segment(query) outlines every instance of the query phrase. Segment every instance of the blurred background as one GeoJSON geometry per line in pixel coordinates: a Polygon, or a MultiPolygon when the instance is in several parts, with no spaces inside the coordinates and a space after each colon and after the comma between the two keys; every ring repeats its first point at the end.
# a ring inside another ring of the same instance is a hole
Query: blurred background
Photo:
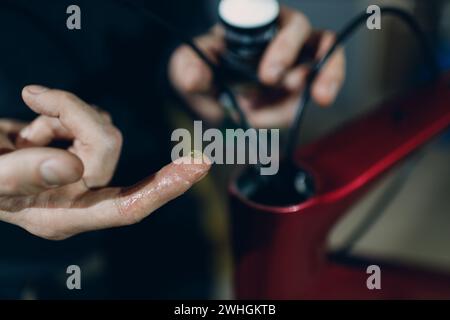
{"type": "MultiPolygon", "coordinates": [[[[386,209],[381,218],[354,248],[355,253],[362,252],[409,262],[439,270],[450,271],[450,202],[448,198],[450,191],[450,135],[447,133],[423,150],[417,161],[409,180],[386,209]]],[[[402,23],[390,18],[385,18],[382,32],[371,32],[363,31],[352,40],[347,47],[348,76],[345,87],[340,98],[332,110],[311,109],[308,123],[321,124],[316,127],[312,125],[305,132],[305,140],[319,136],[334,126],[344,122],[361,112],[365,112],[383,100],[397,93],[405,91],[424,76],[424,72],[417,43],[402,23]]],[[[442,67],[448,70],[450,54],[450,0],[414,1],[390,0],[384,1],[337,1],[301,1],[294,1],[321,27],[337,28],[349,16],[371,4],[399,6],[413,12],[430,35],[440,56],[442,67]],[[321,12],[337,12],[337,15],[324,16],[321,12]]],[[[370,207],[399,173],[393,171],[377,188],[355,207],[336,229],[330,239],[330,245],[336,248],[343,244],[350,231],[364,218],[370,207]]]]}
{"type": "MultiPolygon", "coordinates": [[[[436,270],[450,271],[450,131],[425,148],[415,162],[413,170],[408,181],[387,207],[380,218],[353,248],[353,254],[364,253],[412,263],[436,270]]],[[[382,31],[370,31],[363,28],[346,44],[347,78],[341,94],[332,108],[325,109],[314,107],[308,110],[300,140],[305,144],[316,139],[375,107],[386,99],[409,90],[426,76],[416,40],[402,22],[388,17],[382,20],[382,31]]],[[[450,69],[450,0],[385,0],[381,1],[353,0],[287,0],[281,2],[301,10],[308,16],[315,28],[338,31],[354,16],[374,4],[381,6],[391,5],[403,8],[413,13],[431,38],[439,55],[442,68],[446,70],[450,69]]],[[[356,206],[349,213],[335,229],[329,239],[330,249],[337,249],[344,245],[353,231],[364,219],[386,190],[400,174],[398,169],[393,172],[356,206]]],[[[219,296],[230,297],[231,291],[228,270],[220,283],[219,296]]],[[[227,243],[226,237],[218,243],[227,243]]],[[[216,3],[211,10],[214,14],[216,3]]]]}
{"type": "MultiPolygon", "coordinates": [[[[83,235],[62,243],[50,243],[35,238],[10,226],[0,224],[0,298],[38,299],[43,298],[144,298],[225,299],[232,298],[232,258],[230,254],[226,189],[233,167],[216,166],[211,174],[188,195],[164,208],[138,226],[83,235]],[[83,291],[70,293],[65,287],[66,267],[72,264],[80,265],[83,272],[83,291]]],[[[135,14],[114,6],[110,0],[88,1],[56,1],[46,0],[30,6],[44,19],[51,20],[47,32],[68,38],[66,52],[62,54],[46,36],[30,36],[30,30],[35,30],[33,16],[0,9],[0,38],[10,54],[0,68],[0,103],[5,107],[0,116],[30,120],[33,116],[17,98],[23,84],[36,82],[73,91],[86,100],[103,107],[108,106],[118,126],[125,134],[126,148],[114,184],[129,184],[156,170],[170,158],[160,155],[170,140],[171,129],[192,126],[192,117],[177,99],[160,97],[152,94],[163,77],[153,65],[164,65],[162,57],[153,53],[156,43],[166,47],[167,53],[174,44],[164,40],[164,33],[158,38],[148,38],[148,32],[155,32],[150,24],[143,27],[135,14]],[[76,35],[55,31],[54,25],[65,25],[64,5],[78,3],[85,13],[86,29],[76,35]],[[65,55],[74,56],[76,61],[89,61],[89,69],[76,68],[65,55]],[[21,57],[22,61],[12,63],[14,57],[21,57]],[[130,112],[132,105],[141,113],[130,112]],[[148,128],[160,128],[156,133],[148,128]],[[9,32],[13,24],[16,32],[9,32]]],[[[450,272],[450,132],[425,148],[408,182],[385,211],[382,217],[357,244],[353,251],[391,257],[450,272]]],[[[401,22],[388,18],[383,20],[381,31],[360,30],[346,46],[347,81],[336,103],[329,109],[313,107],[308,110],[301,140],[303,144],[308,143],[369,110],[387,98],[405,91],[426,77],[415,39],[401,22]]],[[[414,13],[429,34],[439,55],[442,69],[450,69],[450,0],[286,0],[281,2],[303,11],[310,19],[315,28],[339,30],[354,16],[373,4],[398,6],[414,13]]],[[[139,0],[138,3],[151,3],[151,8],[193,36],[207,30],[217,19],[218,0],[192,1],[179,1],[176,7],[171,6],[174,1],[157,2],[139,0]]],[[[334,231],[329,240],[330,248],[339,248],[399,172],[393,172],[353,209],[334,231]]],[[[18,0],[14,2],[26,7],[32,2],[18,0]]]]}

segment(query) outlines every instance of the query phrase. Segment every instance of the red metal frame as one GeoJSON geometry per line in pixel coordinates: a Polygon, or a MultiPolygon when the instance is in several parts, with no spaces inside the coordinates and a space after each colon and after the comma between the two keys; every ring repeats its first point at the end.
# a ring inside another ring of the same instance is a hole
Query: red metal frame
{"type": "Polygon", "coordinates": [[[296,158],[299,164],[310,170],[316,180],[317,194],[307,202],[289,207],[270,207],[251,202],[239,193],[233,180],[230,189],[231,199],[232,237],[235,262],[235,291],[237,299],[359,299],[450,298],[450,274],[439,274],[409,266],[376,260],[356,260],[349,263],[330,258],[326,248],[326,240],[332,228],[356,201],[369,190],[373,183],[419,148],[438,134],[450,126],[450,73],[432,86],[416,91],[404,97],[392,101],[299,151],[296,158]],[[366,284],[366,267],[372,264],[380,265],[382,272],[382,290],[368,290],[366,284]]]}

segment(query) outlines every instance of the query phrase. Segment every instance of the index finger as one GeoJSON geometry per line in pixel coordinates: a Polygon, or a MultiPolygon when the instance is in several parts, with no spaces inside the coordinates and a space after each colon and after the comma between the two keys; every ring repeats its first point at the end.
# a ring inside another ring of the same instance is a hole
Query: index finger
{"type": "Polygon", "coordinates": [[[280,14],[280,31],[267,49],[262,60],[259,71],[259,76],[262,82],[268,85],[275,85],[281,80],[283,76],[294,64],[303,46],[309,37],[312,31],[311,26],[306,16],[299,12],[282,6],[280,14]]]}
{"type": "Polygon", "coordinates": [[[105,119],[89,105],[74,95],[65,91],[47,88],[39,86],[28,86],[23,89],[22,94],[25,103],[34,111],[42,115],[57,118],[61,121],[62,125],[84,144],[89,145],[100,143],[104,141],[105,129],[105,119]]]}
{"type": "Polygon", "coordinates": [[[183,158],[166,166],[154,175],[131,188],[106,188],[88,192],[71,205],[70,208],[52,210],[52,209],[33,208],[22,213],[9,218],[8,222],[17,224],[24,228],[31,233],[52,240],[62,240],[74,235],[85,232],[135,224],[139,222],[163,205],[184,193],[207,174],[211,165],[208,159],[204,158],[202,163],[195,164],[195,160],[190,163],[183,158]],[[37,211],[47,210],[50,218],[46,220],[46,225],[42,226],[42,220],[37,211]]]}

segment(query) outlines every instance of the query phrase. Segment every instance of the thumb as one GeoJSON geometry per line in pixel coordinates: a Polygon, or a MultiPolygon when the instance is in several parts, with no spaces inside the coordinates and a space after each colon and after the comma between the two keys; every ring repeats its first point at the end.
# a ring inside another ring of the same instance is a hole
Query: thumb
{"type": "Polygon", "coordinates": [[[0,156],[0,195],[26,195],[37,194],[52,188],[59,187],[76,182],[81,179],[83,172],[83,165],[80,159],[67,151],[48,148],[31,148],[19,150],[6,154],[0,156]]]}

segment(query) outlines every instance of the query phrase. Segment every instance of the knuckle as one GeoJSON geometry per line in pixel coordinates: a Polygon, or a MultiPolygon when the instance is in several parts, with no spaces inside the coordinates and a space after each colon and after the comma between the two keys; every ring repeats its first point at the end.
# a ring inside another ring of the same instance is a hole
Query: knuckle
{"type": "Polygon", "coordinates": [[[102,122],[107,123],[112,123],[112,119],[113,121],[111,114],[105,110],[101,108],[96,105],[90,105],[90,106],[93,110],[97,112],[97,113],[100,117],[102,121],[102,122]]]}
{"type": "Polygon", "coordinates": [[[112,118],[111,114],[103,110],[100,111],[100,112],[102,116],[105,120],[108,123],[112,123],[112,118]]]}
{"type": "Polygon", "coordinates": [[[116,150],[121,148],[123,143],[123,136],[120,130],[114,126],[110,125],[111,126],[107,126],[104,130],[103,136],[104,146],[108,149],[112,150],[116,150]]]}
{"type": "Polygon", "coordinates": [[[115,142],[119,145],[121,145],[123,142],[123,135],[121,131],[116,127],[112,127],[112,135],[115,142]]]}

